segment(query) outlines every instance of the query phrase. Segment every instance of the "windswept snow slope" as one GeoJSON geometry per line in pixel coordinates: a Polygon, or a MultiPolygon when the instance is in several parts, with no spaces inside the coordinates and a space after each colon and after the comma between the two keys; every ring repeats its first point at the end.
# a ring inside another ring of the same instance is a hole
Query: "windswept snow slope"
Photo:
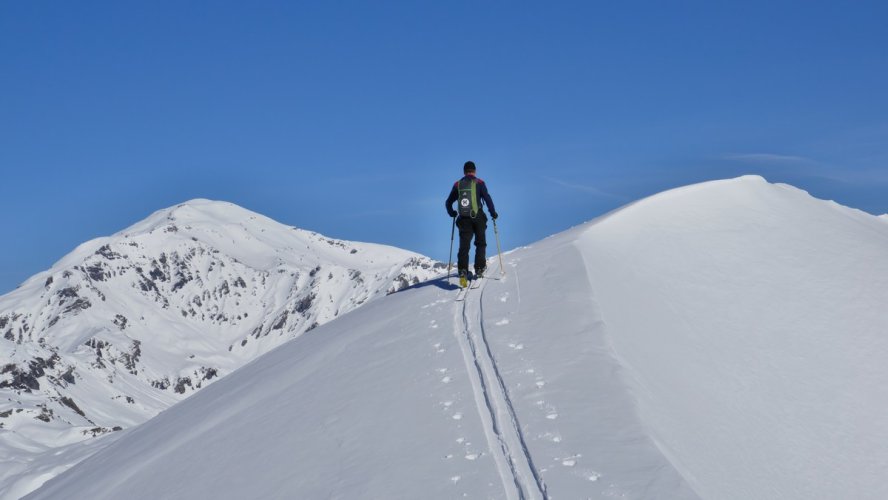
{"type": "Polygon", "coordinates": [[[649,198],[595,223],[578,238],[614,348],[630,371],[642,418],[674,464],[705,499],[888,499],[888,308],[888,226],[872,215],[816,199],[791,186],[769,184],[757,176],[686,187],[649,198]]]}
{"type": "Polygon", "coordinates": [[[48,483],[29,498],[475,498],[790,499],[886,499],[888,376],[888,319],[881,312],[888,296],[888,227],[878,218],[813,198],[793,188],[749,177],[672,190],[506,255],[506,277],[470,291],[465,303],[453,303],[454,291],[438,280],[383,298],[285,344],[138,427],[119,434],[115,442],[48,483]]]}

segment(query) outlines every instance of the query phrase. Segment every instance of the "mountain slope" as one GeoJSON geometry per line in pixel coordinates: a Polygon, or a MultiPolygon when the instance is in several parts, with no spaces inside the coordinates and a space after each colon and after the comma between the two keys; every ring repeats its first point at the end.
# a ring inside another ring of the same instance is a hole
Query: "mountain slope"
{"type": "Polygon", "coordinates": [[[284,225],[229,203],[196,200],[158,212],[116,235],[86,242],[47,271],[34,276],[15,291],[0,298],[0,393],[5,401],[0,402],[1,491],[13,484],[18,473],[30,477],[35,464],[84,439],[136,425],[267,351],[369,301],[441,273],[441,265],[414,253],[386,246],[335,240],[284,225]]]}
{"type": "Polygon", "coordinates": [[[140,426],[114,435],[114,442],[35,492],[30,498],[294,497],[301,498],[533,498],[880,499],[888,496],[883,474],[888,452],[881,444],[888,435],[885,406],[888,377],[888,319],[881,312],[888,295],[888,227],[879,219],[753,176],[686,187],[658,195],[505,256],[506,276],[470,292],[464,304],[453,303],[453,290],[438,280],[388,296],[287,343],[140,426]]]}
{"type": "Polygon", "coordinates": [[[888,456],[881,444],[888,440],[888,364],[888,314],[888,227],[876,217],[814,198],[791,186],[767,184],[762,178],[751,177],[684,188],[645,200],[595,224],[578,239],[616,351],[630,370],[642,417],[671,460],[704,498],[740,498],[888,498],[888,483],[884,479],[888,456]]]}
{"type": "Polygon", "coordinates": [[[441,280],[386,297],[288,343],[120,437],[118,441],[34,494],[40,499],[68,493],[91,498],[136,497],[153,498],[202,496],[224,498],[462,498],[571,498],[598,493],[639,499],[653,490],[665,498],[696,498],[645,434],[618,374],[620,369],[611,355],[585,279],[575,279],[583,261],[568,237],[542,244],[540,251],[518,251],[507,258],[509,273],[504,281],[491,281],[458,305],[453,302],[454,290],[441,280]],[[553,250],[561,266],[536,266],[553,250]],[[563,288],[543,286],[546,278],[561,280],[563,288]],[[552,320],[548,309],[553,308],[562,321],[552,320]]]}

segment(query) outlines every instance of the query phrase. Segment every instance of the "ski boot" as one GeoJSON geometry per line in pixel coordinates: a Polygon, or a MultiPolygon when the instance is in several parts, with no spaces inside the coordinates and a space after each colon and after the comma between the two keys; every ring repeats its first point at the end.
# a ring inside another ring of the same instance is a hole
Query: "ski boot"
{"type": "Polygon", "coordinates": [[[475,268],[475,272],[474,279],[480,279],[484,277],[484,273],[486,270],[486,268],[475,268]]]}
{"type": "Polygon", "coordinates": [[[459,285],[461,288],[465,288],[468,286],[467,271],[467,270],[462,269],[464,270],[459,270],[459,285]]]}

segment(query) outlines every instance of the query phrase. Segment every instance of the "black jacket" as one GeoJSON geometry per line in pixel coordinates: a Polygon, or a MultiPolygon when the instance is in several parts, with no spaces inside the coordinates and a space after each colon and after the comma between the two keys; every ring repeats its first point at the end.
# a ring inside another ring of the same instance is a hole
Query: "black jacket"
{"type": "Polygon", "coordinates": [[[477,188],[476,195],[478,196],[477,205],[482,213],[483,213],[482,199],[492,215],[496,214],[496,212],[493,201],[489,194],[487,187],[483,180],[474,176],[475,175],[468,174],[454,184],[450,194],[445,202],[445,206],[449,214],[452,216],[454,212],[453,204],[457,199],[459,195],[458,190],[459,181],[470,179],[474,179],[477,183],[477,188]]]}

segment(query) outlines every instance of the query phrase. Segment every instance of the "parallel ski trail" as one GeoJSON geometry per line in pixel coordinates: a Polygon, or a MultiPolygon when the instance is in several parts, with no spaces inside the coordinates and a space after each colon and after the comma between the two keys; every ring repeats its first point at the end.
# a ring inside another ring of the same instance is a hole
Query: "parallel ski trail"
{"type": "Polygon", "coordinates": [[[493,371],[501,397],[501,401],[506,406],[499,408],[507,412],[510,431],[514,433],[511,437],[517,446],[513,451],[521,452],[517,459],[523,461],[524,471],[529,472],[531,476],[524,476],[526,480],[532,476],[535,489],[531,488],[528,498],[539,498],[548,499],[547,489],[539,471],[535,465],[524,437],[515,409],[488,342],[483,319],[483,297],[484,289],[483,286],[478,301],[478,322],[481,342],[483,343],[489,364],[493,371]]]}
{"type": "Polygon", "coordinates": [[[546,486],[534,464],[527,447],[513,406],[486,339],[483,322],[483,307],[482,302],[485,283],[478,293],[469,294],[461,304],[456,304],[455,325],[462,325],[461,329],[457,326],[456,332],[472,385],[477,408],[482,421],[489,447],[493,454],[508,500],[547,499],[546,486]]]}

